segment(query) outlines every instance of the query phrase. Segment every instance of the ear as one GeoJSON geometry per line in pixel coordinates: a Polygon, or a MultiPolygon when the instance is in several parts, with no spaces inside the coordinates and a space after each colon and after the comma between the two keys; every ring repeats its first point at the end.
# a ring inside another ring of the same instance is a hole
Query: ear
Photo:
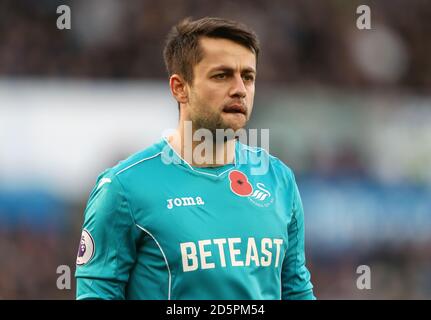
{"type": "Polygon", "coordinates": [[[169,81],[171,92],[174,97],[179,103],[183,103],[184,104],[188,102],[188,90],[186,82],[181,76],[177,74],[173,74],[170,78],[170,81],[169,81]]]}

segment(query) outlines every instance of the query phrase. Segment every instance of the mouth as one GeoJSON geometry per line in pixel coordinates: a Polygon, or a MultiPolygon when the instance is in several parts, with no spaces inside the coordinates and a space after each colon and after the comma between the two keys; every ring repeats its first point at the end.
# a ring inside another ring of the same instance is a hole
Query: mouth
{"type": "Polygon", "coordinates": [[[240,104],[232,104],[224,107],[222,111],[226,113],[237,114],[241,114],[246,115],[247,111],[247,110],[244,105],[240,104]]]}

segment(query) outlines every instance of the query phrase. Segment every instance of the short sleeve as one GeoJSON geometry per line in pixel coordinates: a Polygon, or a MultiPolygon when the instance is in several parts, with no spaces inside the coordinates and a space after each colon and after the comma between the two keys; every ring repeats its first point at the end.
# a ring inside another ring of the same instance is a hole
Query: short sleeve
{"type": "Polygon", "coordinates": [[[291,199],[293,199],[292,212],[292,218],[288,228],[288,246],[282,268],[282,299],[297,300],[315,299],[313,292],[313,286],[311,282],[311,277],[306,265],[304,242],[304,212],[299,190],[292,172],[290,182],[293,189],[293,194],[291,199]]]}
{"type": "Polygon", "coordinates": [[[76,299],[125,299],[125,289],[132,268],[136,258],[136,245],[138,234],[123,187],[116,176],[108,173],[100,176],[90,196],[84,215],[84,221],[77,255],[76,276],[77,286],[76,299]]]}

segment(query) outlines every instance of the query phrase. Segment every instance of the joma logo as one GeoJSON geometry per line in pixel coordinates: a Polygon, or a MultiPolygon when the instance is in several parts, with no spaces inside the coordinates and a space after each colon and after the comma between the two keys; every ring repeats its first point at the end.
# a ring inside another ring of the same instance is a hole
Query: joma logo
{"type": "Polygon", "coordinates": [[[204,202],[201,197],[180,197],[182,198],[167,199],[167,207],[168,209],[172,209],[174,206],[178,207],[185,206],[189,206],[204,205],[204,202]]]}

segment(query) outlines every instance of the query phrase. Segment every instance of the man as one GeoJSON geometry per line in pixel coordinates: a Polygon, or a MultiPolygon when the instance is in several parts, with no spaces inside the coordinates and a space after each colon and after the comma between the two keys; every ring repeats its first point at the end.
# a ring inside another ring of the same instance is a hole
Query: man
{"type": "Polygon", "coordinates": [[[170,78],[170,89],[179,106],[180,118],[176,132],[101,174],[92,192],[87,206],[77,261],[77,299],[314,299],[309,273],[305,265],[303,211],[300,197],[292,171],[279,160],[269,155],[262,149],[249,147],[226,135],[221,139],[214,139],[218,129],[239,130],[245,126],[252,111],[259,46],[255,34],[246,27],[235,22],[217,18],[204,18],[196,21],[185,20],[173,28],[167,39],[164,55],[170,78]],[[204,131],[205,152],[196,152],[201,146],[193,138],[198,131],[204,131]],[[253,170],[257,168],[256,157],[266,164],[265,170],[253,170]]]}

